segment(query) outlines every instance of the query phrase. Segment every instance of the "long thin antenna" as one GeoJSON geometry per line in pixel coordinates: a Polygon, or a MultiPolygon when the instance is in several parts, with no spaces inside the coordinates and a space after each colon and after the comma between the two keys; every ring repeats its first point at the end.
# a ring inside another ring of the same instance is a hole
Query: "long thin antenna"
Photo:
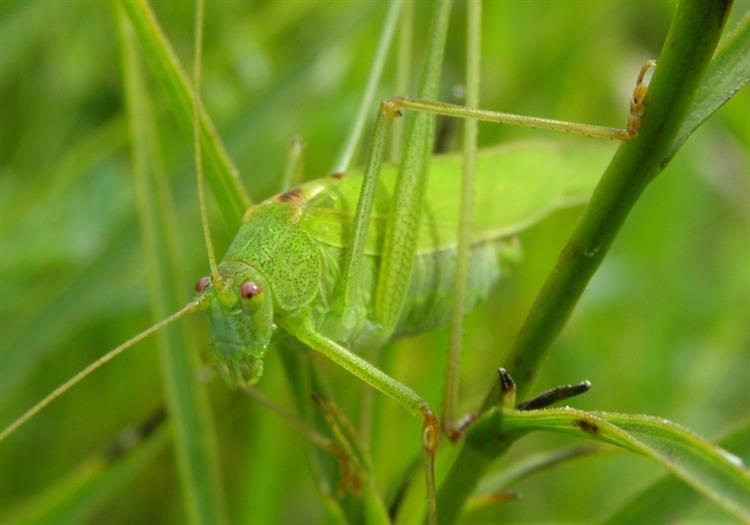
{"type": "Polygon", "coordinates": [[[203,0],[198,0],[196,4],[194,65],[193,72],[193,127],[197,188],[202,226],[212,279],[213,286],[219,286],[221,281],[216,263],[208,219],[204,185],[204,179],[201,149],[201,125],[199,113],[200,101],[202,52],[204,5],[203,0]]]}
{"type": "Polygon", "coordinates": [[[55,389],[0,432],[0,442],[12,434],[48,405],[90,374],[126,350],[160,329],[165,327],[183,316],[196,311],[201,307],[201,298],[199,297],[178,311],[153,325],[105,354],[74,375],[55,389]]]}

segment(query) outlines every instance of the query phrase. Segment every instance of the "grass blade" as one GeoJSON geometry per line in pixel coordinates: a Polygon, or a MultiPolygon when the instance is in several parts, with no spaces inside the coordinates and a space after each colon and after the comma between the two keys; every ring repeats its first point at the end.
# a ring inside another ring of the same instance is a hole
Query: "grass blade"
{"type": "Polygon", "coordinates": [[[468,503],[467,510],[493,503],[494,496],[508,490],[511,485],[533,475],[542,473],[562,464],[566,465],[571,461],[601,453],[612,449],[595,444],[587,444],[578,446],[569,447],[551,451],[547,451],[525,457],[513,463],[503,467],[483,480],[477,492],[468,503]]]}
{"type": "MultiPolygon", "coordinates": [[[[633,523],[657,522],[662,523],[668,523],[675,522],[689,510],[696,502],[693,491],[674,476],[666,475],[651,483],[609,516],[600,522],[600,525],[625,525],[633,523]]],[[[746,458],[750,456],[750,420],[746,422],[717,443],[722,447],[737,452],[746,458]]]]}
{"type": "MultiPolygon", "coordinates": [[[[465,307],[469,281],[471,234],[474,217],[475,183],[476,175],[478,123],[476,119],[467,119],[464,124],[462,180],[457,237],[456,257],[452,298],[448,356],[445,371],[441,416],[441,423],[445,431],[454,432],[458,416],[458,408],[460,360],[463,344],[465,307]]],[[[466,56],[466,84],[465,103],[467,107],[479,107],[481,40],[481,1],[471,0],[467,3],[466,56]]]]}
{"type": "Polygon", "coordinates": [[[371,472],[372,468],[371,462],[359,436],[351,423],[338,406],[330,400],[314,393],[313,398],[329,428],[332,435],[339,448],[338,455],[347,472],[345,482],[358,492],[361,492],[361,496],[365,523],[372,525],[382,525],[390,523],[387,510],[375,487],[371,472]]]}
{"type": "Polygon", "coordinates": [[[657,461],[694,489],[713,501],[743,523],[750,523],[750,472],[737,457],[712,444],[686,429],[664,419],[640,415],[630,415],[600,412],[586,412],[569,407],[528,411],[492,409],[477,426],[477,432],[486,432],[488,425],[494,429],[494,435],[513,440],[531,431],[543,430],[588,437],[632,451],[657,461]]]}
{"type": "MultiPolygon", "coordinates": [[[[309,351],[296,341],[290,339],[284,344],[280,344],[278,349],[298,414],[306,426],[328,437],[331,432],[319,410],[314,410],[312,396],[317,393],[330,397],[325,384],[321,383],[309,351]]],[[[333,457],[309,440],[305,440],[305,446],[313,477],[325,505],[329,519],[336,523],[347,523],[351,521],[346,503],[337,497],[335,488],[337,484],[339,469],[333,457]]],[[[359,510],[358,503],[354,508],[359,510]]]]}
{"type": "Polygon", "coordinates": [[[374,114],[377,107],[374,103],[378,85],[379,85],[387,56],[389,52],[403,3],[395,0],[390,5],[383,28],[368,79],[352,128],[333,169],[332,173],[344,173],[350,168],[352,160],[361,142],[362,135],[368,116],[374,114]]]}
{"type": "MultiPolygon", "coordinates": [[[[405,2],[402,9],[399,27],[395,89],[395,96],[405,96],[410,94],[410,82],[412,63],[412,44],[414,29],[415,7],[413,2],[405,2]]],[[[401,151],[404,134],[404,122],[397,119],[392,125],[389,157],[391,164],[397,164],[401,157],[401,151]]]]}
{"type": "MultiPolygon", "coordinates": [[[[192,133],[193,101],[194,94],[185,73],[167,39],[159,26],[154,14],[145,0],[120,0],[119,2],[133,27],[150,66],[165,92],[166,98],[185,133],[192,133]]],[[[232,163],[207,112],[201,106],[201,138],[206,168],[206,176],[229,228],[233,231],[239,227],[242,215],[251,203],[240,181],[236,167],[232,163]]]]}
{"type": "Polygon", "coordinates": [[[667,156],[668,160],[679,150],[690,135],[750,80],[750,12],[748,12],[737,25],[721,46],[708,67],[685,119],[682,124],[667,156]]]}
{"type": "MultiPolygon", "coordinates": [[[[119,18],[123,51],[123,69],[133,151],[133,173],[146,258],[154,317],[161,318],[187,301],[180,291],[183,283],[176,246],[176,227],[169,193],[163,173],[159,173],[154,129],[150,116],[147,97],[140,72],[133,31],[124,15],[120,11],[119,18]]],[[[185,508],[190,523],[226,523],[226,515],[222,504],[217,457],[212,421],[204,391],[197,379],[198,353],[180,326],[170,326],[158,334],[168,408],[173,420],[173,434],[185,508]]]]}
{"type": "Polygon", "coordinates": [[[75,524],[90,521],[97,510],[110,498],[157,457],[169,442],[170,435],[164,422],[164,412],[160,410],[153,414],[136,429],[125,429],[113,444],[102,452],[82,463],[76,469],[35,497],[9,518],[9,525],[38,525],[49,524],[60,525],[75,524]]]}

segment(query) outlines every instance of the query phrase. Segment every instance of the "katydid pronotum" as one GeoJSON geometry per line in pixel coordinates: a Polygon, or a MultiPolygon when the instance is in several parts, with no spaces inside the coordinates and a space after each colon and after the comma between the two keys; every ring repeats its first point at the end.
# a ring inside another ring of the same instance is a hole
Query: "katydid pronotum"
{"type": "MultiPolygon", "coordinates": [[[[450,305],[450,278],[457,239],[455,229],[440,208],[441,198],[454,197],[447,190],[456,176],[456,158],[436,160],[429,184],[402,178],[395,170],[381,166],[388,124],[403,111],[428,112],[446,116],[553,129],[626,141],[638,131],[645,93],[643,74],[654,64],[649,61],[639,75],[627,129],[621,130],[499,113],[415,99],[395,98],[381,104],[366,172],[325,178],[291,189],[248,210],[244,222],[225,258],[197,283],[199,295],[183,309],[117,347],[50,394],[0,433],[1,441],[75,383],[124,350],[186,314],[201,310],[208,310],[215,339],[210,351],[211,360],[230,384],[251,384],[260,379],[264,354],[276,326],[320,352],[367,383],[396,400],[425,421],[424,446],[428,460],[434,456],[440,431],[434,414],[422,397],[351,352],[362,347],[380,346],[395,336],[431,329],[447,322],[450,305]],[[395,184],[421,185],[425,191],[409,206],[391,206],[395,184]],[[446,224],[433,220],[438,214],[446,224]]],[[[472,263],[467,309],[483,297],[496,281],[499,249],[507,236],[536,220],[556,206],[555,194],[542,205],[509,213],[502,207],[479,201],[476,208],[488,211],[472,233],[472,263]]],[[[478,195],[490,197],[503,193],[505,180],[493,177],[492,164],[502,157],[554,154],[544,145],[486,151],[479,158],[478,195]]]]}

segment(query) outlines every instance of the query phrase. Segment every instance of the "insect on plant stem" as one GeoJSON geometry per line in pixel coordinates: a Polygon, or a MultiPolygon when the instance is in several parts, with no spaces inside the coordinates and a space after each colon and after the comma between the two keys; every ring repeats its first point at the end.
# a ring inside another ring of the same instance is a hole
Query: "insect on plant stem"
{"type": "MultiPolygon", "coordinates": [[[[456,249],[458,292],[453,314],[455,332],[451,348],[460,349],[461,325],[468,285],[471,222],[474,160],[476,156],[476,120],[561,130],[591,136],[626,140],[638,131],[645,93],[643,78],[649,67],[644,66],[631,105],[631,123],[626,130],[521,116],[428,101],[435,97],[451,2],[441,1],[436,21],[438,35],[430,45],[429,77],[416,99],[397,97],[381,103],[354,214],[336,224],[346,233],[332,243],[316,237],[314,231],[305,230],[300,218],[316,212],[315,194],[306,184],[251,208],[223,260],[217,265],[208,221],[203,172],[200,99],[204,1],[197,0],[192,109],[196,175],[202,225],[211,274],[198,282],[199,298],[109,352],[68,380],[0,433],[1,441],[76,383],[120,353],[183,316],[201,309],[208,311],[214,337],[209,357],[231,386],[253,385],[262,376],[263,356],[277,327],[390,397],[422,419],[422,446],[427,484],[429,520],[436,523],[434,459],[440,436],[438,419],[421,396],[355,353],[359,341],[369,337],[380,345],[402,334],[412,320],[401,318],[405,304],[417,310],[425,305],[410,302],[409,291],[417,257],[437,272],[447,268],[437,245],[430,245],[418,255],[418,227],[427,193],[427,177],[434,127],[434,114],[470,119],[466,139],[466,180],[462,199],[460,229],[450,234],[451,250],[456,249]],[[368,251],[368,229],[374,228],[369,220],[375,200],[391,123],[403,109],[417,111],[401,171],[392,187],[394,202],[385,219],[384,242],[368,251]],[[329,260],[343,263],[326,268],[329,260]],[[335,269],[333,279],[323,271],[335,269]],[[319,257],[326,249],[330,258],[319,257]]],[[[472,1],[475,38],[468,67],[471,87],[468,105],[478,105],[479,1],[472,1]]],[[[451,427],[455,418],[458,360],[456,352],[444,398],[444,427],[451,427]]],[[[317,183],[318,192],[340,191],[345,182],[338,177],[317,183]]],[[[481,264],[497,266],[496,252],[481,264]]],[[[378,54],[392,37],[384,34],[378,54]]],[[[470,290],[474,302],[483,291],[470,290]]],[[[434,327],[449,320],[433,318],[434,327]]],[[[352,152],[344,153],[346,169],[352,152]]],[[[395,24],[396,15],[389,15],[389,24],[395,24]]],[[[430,312],[426,309],[417,313],[426,317],[430,312]]],[[[491,286],[492,277],[483,286],[491,286]]]]}

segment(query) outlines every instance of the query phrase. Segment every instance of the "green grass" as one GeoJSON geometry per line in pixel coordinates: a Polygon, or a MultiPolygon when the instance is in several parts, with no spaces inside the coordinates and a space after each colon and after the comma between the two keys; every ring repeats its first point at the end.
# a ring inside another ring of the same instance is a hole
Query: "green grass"
{"type": "MultiPolygon", "coordinates": [[[[0,427],[64,379],[150,322],[146,256],[142,252],[129,164],[130,149],[120,69],[116,11],[109,4],[92,0],[58,4],[47,2],[3,2],[0,6],[0,254],[0,427]]],[[[644,193],[543,366],[531,391],[588,378],[595,385],[588,394],[570,403],[582,409],[646,413],[669,418],[713,439],[748,416],[746,386],[749,375],[750,219],[750,94],[745,87],[686,143],[671,165],[644,193]]],[[[279,190],[290,141],[297,134],[305,140],[305,177],[328,175],[350,127],[368,74],[386,9],[377,2],[337,3],[307,2],[208,3],[204,44],[203,101],[255,202],[279,190]]],[[[671,18],[672,2],[581,2],[485,2],[481,100],[482,107],[615,126],[625,124],[628,94],[642,61],[658,54],[671,18]]],[[[136,425],[164,402],[155,341],[148,341],[97,373],[0,446],[0,521],[27,504],[38,506],[100,453],[124,427],[136,425]]],[[[267,410],[213,378],[208,385],[224,493],[232,522],[259,523],[330,522],[305,454],[308,441],[267,410]]],[[[600,454],[533,475],[508,488],[523,492],[523,498],[472,511],[466,522],[588,520],[605,516],[663,470],[636,455],[600,454]]],[[[478,405],[581,210],[561,211],[523,235],[524,257],[483,307],[469,317],[462,371],[462,409],[478,405]]],[[[197,209],[189,129],[182,130],[154,76],[144,67],[164,166],[175,194],[179,244],[183,252],[184,294],[189,294],[195,279],[208,272],[197,209]]],[[[112,475],[109,496],[95,500],[88,523],[182,522],[185,518],[171,445],[162,443],[160,453],[148,448],[131,478],[112,475]]],[[[375,484],[389,501],[418,449],[419,423],[393,403],[377,395],[371,451],[375,484]]],[[[387,370],[438,405],[448,333],[442,331],[399,342],[385,350],[382,361],[387,370]]],[[[182,64],[192,64],[193,6],[187,2],[156,2],[155,11],[182,64]]],[[[450,102],[463,73],[464,11],[456,6],[448,40],[439,98],[450,102]]],[[[358,422],[362,385],[336,367],[316,359],[317,368],[350,420],[358,422]]],[[[294,408],[279,354],[271,349],[260,389],[277,404],[294,408]]],[[[537,433],[516,444],[497,467],[517,462],[527,454],[580,443],[572,438],[537,433]]],[[[480,124],[479,145],[555,134],[480,124]]],[[[215,203],[209,199],[212,227],[219,255],[233,236],[215,203]]],[[[183,322],[190,336],[205,348],[208,336],[203,318],[183,322]]],[[[713,506],[702,502],[689,514],[693,519],[729,519],[713,506]]],[[[415,71],[425,48],[427,27],[415,27],[415,71]]],[[[391,60],[379,97],[394,95],[395,69],[391,60]]],[[[728,26],[750,6],[738,1],[728,26]]],[[[451,131],[450,148],[460,145],[460,125],[451,131]]]]}

